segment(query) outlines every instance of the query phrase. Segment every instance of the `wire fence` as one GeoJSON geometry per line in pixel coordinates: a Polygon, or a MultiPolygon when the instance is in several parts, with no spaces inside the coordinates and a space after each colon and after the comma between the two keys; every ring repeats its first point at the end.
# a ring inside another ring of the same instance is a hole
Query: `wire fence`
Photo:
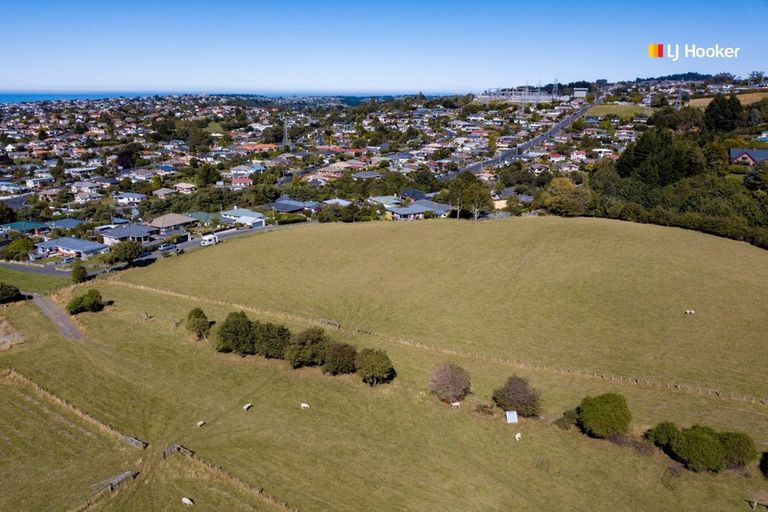
{"type": "Polygon", "coordinates": [[[409,339],[376,332],[363,327],[343,325],[339,322],[327,319],[319,319],[226,301],[180,293],[168,290],[130,283],[111,278],[108,283],[117,285],[198,302],[203,302],[250,312],[266,316],[322,327],[332,326],[336,330],[373,337],[393,343],[441,354],[510,366],[523,370],[541,371],[556,375],[597,380],[649,389],[665,390],[742,403],[760,405],[768,407],[768,396],[761,398],[753,395],[733,392],[701,384],[663,381],[641,376],[618,375],[596,370],[542,364],[523,360],[511,359],[474,352],[470,352],[435,346],[409,339]]]}

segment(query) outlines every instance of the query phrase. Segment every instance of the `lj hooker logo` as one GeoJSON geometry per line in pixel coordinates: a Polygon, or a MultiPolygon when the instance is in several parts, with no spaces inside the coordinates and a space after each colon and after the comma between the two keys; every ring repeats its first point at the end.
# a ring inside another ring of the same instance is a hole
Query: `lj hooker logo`
{"type": "Polygon", "coordinates": [[[682,45],[678,43],[672,44],[652,43],[648,45],[648,56],[651,58],[664,58],[665,56],[673,61],[678,61],[681,57],[687,59],[715,59],[722,58],[729,59],[738,58],[741,48],[723,47],[718,44],[711,47],[704,47],[693,44],[686,44],[682,45]]]}

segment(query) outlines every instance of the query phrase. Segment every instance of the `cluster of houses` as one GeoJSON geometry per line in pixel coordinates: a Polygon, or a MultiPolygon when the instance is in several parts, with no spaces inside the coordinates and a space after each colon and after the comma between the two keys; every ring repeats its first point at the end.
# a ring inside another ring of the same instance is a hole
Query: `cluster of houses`
{"type": "MultiPolygon", "coordinates": [[[[264,213],[236,207],[216,213],[197,211],[170,213],[143,222],[141,212],[145,205],[196,195],[202,187],[215,187],[237,192],[249,190],[264,179],[279,190],[297,183],[321,188],[343,178],[359,182],[382,180],[387,173],[431,172],[438,181],[540,135],[583,106],[586,100],[582,93],[555,102],[512,108],[492,102],[478,104],[469,111],[430,104],[402,110],[380,109],[355,118],[338,108],[331,116],[324,107],[338,104],[338,99],[305,99],[301,107],[278,113],[274,104],[297,106],[288,99],[277,100],[271,105],[242,107],[223,97],[183,96],[62,101],[0,105],[0,201],[17,210],[33,197],[47,206],[49,223],[22,221],[0,226],[0,234],[16,231],[41,237],[35,257],[57,254],[84,259],[106,251],[119,241],[132,240],[148,245],[170,237],[182,238],[194,226],[239,226],[258,229],[267,223],[264,213]],[[158,140],[156,123],[170,120],[208,121],[209,146],[191,148],[183,139],[158,140]],[[52,233],[70,232],[96,208],[109,207],[115,222],[98,227],[90,234],[100,242],[68,236],[52,239],[52,233]],[[397,134],[414,134],[412,139],[361,145],[360,141],[383,127],[397,134]],[[218,171],[216,183],[202,184],[194,178],[194,168],[208,163],[218,171]],[[128,142],[139,148],[127,163],[120,153],[128,142]],[[233,115],[245,120],[236,128],[221,128],[233,115]],[[303,127],[293,138],[281,126],[303,127]]],[[[643,131],[648,115],[638,114],[632,119],[586,115],[579,130],[563,130],[517,156],[526,171],[535,176],[546,172],[565,176],[598,159],[615,159],[643,131]]],[[[447,216],[453,207],[434,201],[434,195],[412,189],[399,196],[372,196],[365,201],[380,208],[387,219],[406,220],[447,216]]],[[[279,214],[314,212],[327,205],[347,206],[349,200],[341,197],[321,202],[295,200],[284,196],[258,209],[279,214]]],[[[495,206],[502,209],[510,198],[529,205],[534,197],[498,186],[495,166],[473,172],[489,184],[495,206]]],[[[768,149],[732,148],[729,157],[734,164],[756,165],[768,159],[768,149]]],[[[644,93],[643,101],[658,93],[673,95],[684,83],[651,82],[632,85],[632,93],[644,93]]]]}

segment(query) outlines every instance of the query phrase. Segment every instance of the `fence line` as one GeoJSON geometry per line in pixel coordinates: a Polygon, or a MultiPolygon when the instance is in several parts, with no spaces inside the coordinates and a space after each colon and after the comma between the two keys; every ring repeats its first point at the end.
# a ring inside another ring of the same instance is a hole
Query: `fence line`
{"type": "Polygon", "coordinates": [[[443,354],[508,365],[521,369],[542,371],[565,376],[588,378],[653,389],[662,389],[744,403],[759,404],[768,407],[768,397],[762,399],[752,395],[735,393],[702,385],[659,381],[643,377],[616,375],[598,371],[547,365],[521,360],[514,360],[501,357],[434,346],[421,342],[380,333],[360,327],[344,326],[334,320],[318,319],[215,299],[190,295],[163,289],[130,283],[111,278],[107,283],[199,302],[204,302],[298,322],[323,327],[333,325],[337,330],[374,337],[401,345],[443,354]]]}
{"type": "Polygon", "coordinates": [[[141,449],[145,448],[148,444],[133,437],[123,433],[106,423],[83,411],[66,400],[59,397],[40,385],[25,376],[13,368],[8,368],[0,378],[8,378],[27,386],[44,398],[75,415],[100,431],[122,442],[141,449]]]}
{"type": "Polygon", "coordinates": [[[198,455],[192,450],[177,443],[174,443],[163,450],[162,459],[166,459],[175,453],[181,454],[184,460],[188,460],[200,467],[204,469],[215,473],[230,484],[246,493],[281,509],[288,512],[299,512],[299,510],[269,494],[265,493],[263,488],[256,487],[248,483],[229,473],[220,466],[212,463],[204,459],[198,455]]]}

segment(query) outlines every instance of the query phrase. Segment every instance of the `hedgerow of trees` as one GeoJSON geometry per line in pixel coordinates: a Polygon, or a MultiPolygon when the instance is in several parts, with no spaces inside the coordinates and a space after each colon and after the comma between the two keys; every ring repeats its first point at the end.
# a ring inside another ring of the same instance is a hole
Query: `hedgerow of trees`
{"type": "MultiPolygon", "coordinates": [[[[396,376],[396,372],[387,354],[383,350],[364,349],[360,352],[352,345],[334,342],[322,328],[312,327],[294,334],[285,326],[267,322],[251,321],[244,312],[230,312],[216,331],[214,348],[219,352],[235,353],[242,356],[259,355],[269,358],[284,359],[295,369],[308,366],[320,366],[324,373],[332,375],[358,373],[363,381],[373,386],[391,381],[396,376]]],[[[205,313],[192,310],[188,319],[188,327],[191,318],[203,318],[205,313]]]]}

